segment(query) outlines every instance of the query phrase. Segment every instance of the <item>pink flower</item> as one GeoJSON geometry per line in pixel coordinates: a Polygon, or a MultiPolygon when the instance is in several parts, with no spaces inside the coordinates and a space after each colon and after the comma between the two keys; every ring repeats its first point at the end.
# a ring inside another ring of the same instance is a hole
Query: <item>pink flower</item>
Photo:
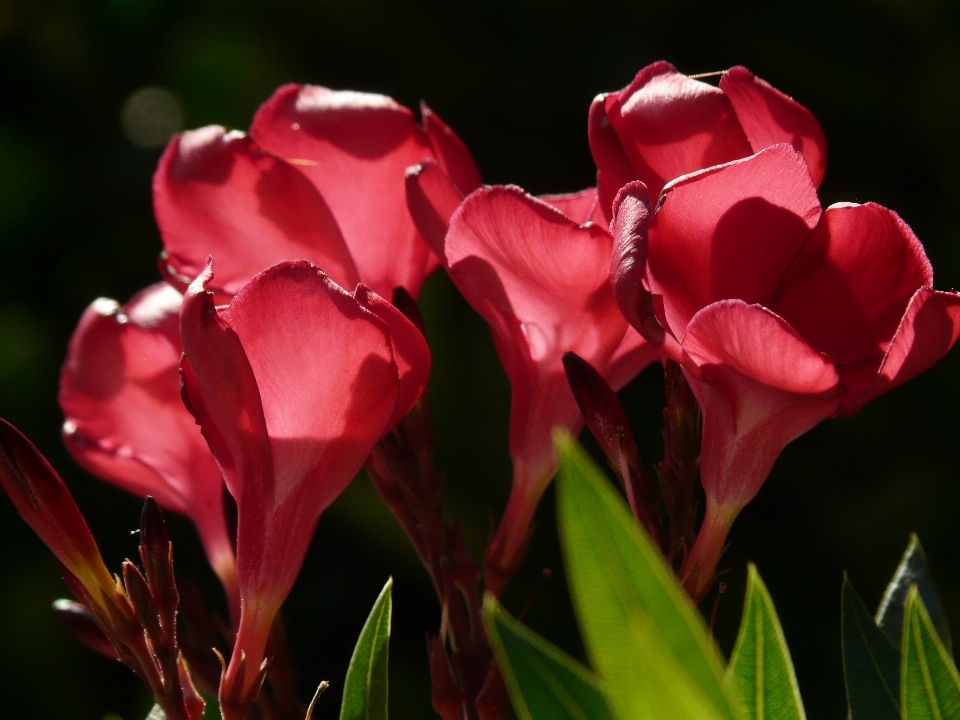
{"type": "Polygon", "coordinates": [[[658,197],[665,184],[681,175],[748,156],[776,143],[790,143],[804,156],[815,184],[820,185],[826,165],[826,143],[822,129],[809,111],[742,67],[735,67],[723,73],[718,88],[680,73],[670,64],[662,61],[643,68],[629,86],[617,92],[599,95],[591,106],[588,125],[590,147],[598,169],[598,185],[603,213],[609,218],[613,199],[620,188],[633,180],[643,181],[654,198],[658,197]]]}
{"type": "Polygon", "coordinates": [[[361,285],[352,296],[306,261],[280,263],[255,276],[225,307],[216,307],[207,286],[212,276],[209,268],[188,288],[181,314],[181,332],[185,353],[182,365],[185,398],[198,420],[238,507],[237,566],[241,598],[241,616],[234,650],[219,689],[225,719],[243,717],[259,690],[266,642],[273,620],[296,578],[320,514],[339,495],[359,471],[372,448],[414,405],[426,382],[430,364],[428,347],[417,329],[394,307],[361,285]]]}
{"type": "Polygon", "coordinates": [[[513,463],[513,487],[501,524],[487,551],[485,576],[488,590],[498,594],[522,560],[534,511],[556,468],[551,430],[560,425],[576,433],[584,422],[569,387],[562,362],[563,353],[571,351],[590,362],[615,388],[620,388],[659,353],[632,331],[619,311],[608,280],[613,240],[603,225],[589,220],[595,215],[596,191],[537,199],[514,187],[485,187],[468,196],[452,215],[442,248],[444,261],[451,277],[472,307],[487,321],[512,389],[509,447],[513,463]]]}
{"type": "Polygon", "coordinates": [[[624,187],[615,201],[613,279],[618,300],[630,322],[681,366],[703,410],[701,475],[708,502],[703,527],[683,569],[696,596],[709,583],[730,526],[740,509],[755,496],[784,446],[829,416],[854,413],[871,399],[920,373],[948,352],[960,333],[960,295],[932,290],[933,273],[919,240],[895,213],[874,204],[838,204],[822,210],[804,157],[783,143],[744,159],[688,175],[667,184],[654,214],[646,188],[639,182],[624,187]]]}
{"type": "Polygon", "coordinates": [[[437,162],[463,192],[470,192],[481,183],[468,149],[436,115],[424,106],[422,127],[410,111],[383,95],[331,90],[316,86],[285,85],[256,114],[249,135],[213,125],[173,137],[162,157],[154,179],[155,212],[165,247],[163,273],[182,289],[202,271],[210,255],[217,261],[217,283],[210,287],[223,295],[234,295],[254,274],[281,260],[306,259],[322,268],[328,276],[343,287],[354,287],[359,280],[386,298],[400,285],[416,296],[425,278],[438,266],[438,259],[421,240],[407,211],[404,184],[405,168],[426,161],[437,162]]]}
{"type": "Polygon", "coordinates": [[[196,527],[210,563],[225,587],[235,622],[239,619],[239,597],[234,554],[224,515],[224,482],[197,424],[184,405],[180,393],[179,365],[183,349],[178,328],[182,295],[164,282],[146,289],[121,308],[115,301],[100,298],[85,311],[70,343],[67,358],[61,372],[59,402],[65,416],[63,438],[73,457],[91,473],[140,497],[153,496],[163,508],[188,516],[196,527]]]}

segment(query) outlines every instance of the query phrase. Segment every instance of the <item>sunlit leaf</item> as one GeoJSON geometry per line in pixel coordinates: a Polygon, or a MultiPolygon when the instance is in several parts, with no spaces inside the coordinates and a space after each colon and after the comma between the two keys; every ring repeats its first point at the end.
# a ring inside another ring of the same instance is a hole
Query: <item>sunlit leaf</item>
{"type": "Polygon", "coordinates": [[[388,716],[388,655],[392,608],[392,577],[387,582],[376,601],[362,630],[349,665],[344,687],[340,716],[340,720],[385,720],[388,716]]]}
{"type": "Polygon", "coordinates": [[[908,591],[905,607],[905,618],[902,648],[901,691],[902,720],[953,720],[960,717],[960,676],[938,635],[916,587],[908,591]]]}
{"type": "Polygon", "coordinates": [[[787,645],[771,598],[755,567],[752,563],[748,571],[747,589],[741,625],[728,670],[728,677],[739,690],[750,720],[805,720],[805,715],[787,645]]]}
{"type": "Polygon", "coordinates": [[[844,672],[851,720],[900,720],[899,691],[900,653],[878,626],[845,575],[842,590],[842,640],[844,672]]]}
{"type": "Polygon", "coordinates": [[[491,594],[484,598],[484,618],[486,630],[508,689],[513,706],[520,720],[612,720],[596,677],[586,668],[513,618],[503,609],[491,594]]]}
{"type": "Polygon", "coordinates": [[[916,586],[936,630],[947,652],[952,655],[952,644],[946,614],[933,584],[925,554],[917,536],[911,535],[910,542],[892,579],[885,592],[876,616],[876,622],[895,646],[900,646],[906,598],[911,586],[916,586]]]}
{"type": "Polygon", "coordinates": [[[613,712],[623,720],[695,719],[699,720],[741,718],[743,711],[735,692],[725,684],[723,662],[698,612],[684,592],[653,542],[637,525],[627,507],[594,464],[568,435],[558,435],[557,444],[561,459],[558,487],[559,527],[571,590],[591,664],[603,683],[613,712]]]}

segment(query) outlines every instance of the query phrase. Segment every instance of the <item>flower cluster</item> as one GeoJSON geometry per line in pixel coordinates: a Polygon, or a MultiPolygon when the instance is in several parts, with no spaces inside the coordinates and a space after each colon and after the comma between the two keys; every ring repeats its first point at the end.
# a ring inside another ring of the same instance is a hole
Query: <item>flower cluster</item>
{"type": "MultiPolygon", "coordinates": [[[[428,275],[441,266],[489,328],[512,390],[509,438],[514,477],[506,510],[486,550],[482,571],[486,591],[498,596],[522,562],[538,503],[556,470],[555,428],[577,433],[586,421],[623,482],[631,508],[673,564],[695,600],[709,591],[733,518],[757,493],[785,445],[827,417],[854,413],[871,399],[918,374],[942,357],[960,336],[960,294],[933,290],[932,269],[917,238],[894,212],[873,204],[821,206],[817,190],[827,168],[825,136],[811,112],[741,67],[724,72],[717,87],[660,62],[643,69],[627,88],[596,97],[588,113],[588,142],[598,169],[596,189],[537,198],[514,186],[485,186],[465,144],[425,105],[419,123],[411,112],[385,96],[285,85],[256,113],[249,134],[212,126],[174,136],[161,158],[152,189],[163,245],[162,280],[123,305],[100,298],[85,312],[70,345],[59,386],[66,445],[77,461],[95,475],[192,519],[229,602],[230,649],[218,686],[224,720],[247,718],[270,671],[277,615],[299,572],[319,517],[368,461],[375,486],[403,525],[431,573],[444,609],[440,638],[429,642],[435,706],[442,717],[504,718],[507,702],[479,619],[478,571],[455,528],[440,520],[441,484],[433,469],[425,392],[431,360],[414,301],[428,275]],[[663,363],[668,384],[664,459],[655,484],[648,476],[614,393],[652,362],[663,363]],[[698,468],[707,503],[699,529],[693,488],[698,468]]],[[[5,423],[0,429],[0,485],[61,562],[72,587],[112,652],[139,671],[169,717],[196,718],[203,707],[176,641],[173,568],[158,561],[166,539],[143,553],[146,577],[124,565],[125,586],[111,578],[65,486],[26,439],[5,423]]]]}

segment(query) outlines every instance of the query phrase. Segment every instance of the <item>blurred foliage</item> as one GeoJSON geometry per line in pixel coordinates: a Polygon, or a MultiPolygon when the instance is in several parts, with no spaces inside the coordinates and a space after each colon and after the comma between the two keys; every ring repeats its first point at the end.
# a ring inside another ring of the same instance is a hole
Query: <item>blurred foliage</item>
{"type": "MultiPolygon", "coordinates": [[[[161,244],[151,216],[150,180],[160,149],[134,146],[121,129],[121,111],[130,96],[146,87],[162,87],[179,99],[186,128],[213,122],[244,129],[259,103],[285,81],[387,93],[412,108],[423,97],[471,147],[487,182],[514,182],[535,193],[576,190],[593,183],[594,171],[586,140],[586,110],[595,93],[625,86],[641,66],[664,57],[691,74],[743,64],[811,109],[825,127],[831,153],[823,202],[875,200],[898,211],[925,244],[943,290],[960,284],[960,252],[954,211],[960,204],[960,4],[930,0],[870,2],[788,0],[780,3],[645,2],[323,2],[319,0],[0,0],[0,371],[0,413],[28,434],[64,474],[113,568],[134,551],[140,502],[92,479],[74,465],[60,445],[56,384],[66,342],[83,308],[99,294],[123,300],[156,279],[155,262],[161,244]]],[[[960,354],[955,353],[925,375],[869,405],[854,418],[828,421],[786,449],[761,494],[737,521],[723,565],[732,568],[717,616],[716,634],[729,654],[739,621],[748,559],[755,561],[776,602],[810,716],[840,719],[845,713],[839,640],[841,571],[846,568],[868,606],[876,605],[911,530],[921,534],[951,625],[960,628],[960,446],[955,408],[960,400],[960,354]]],[[[361,478],[323,518],[304,570],[285,608],[304,701],[323,678],[334,684],[319,704],[317,715],[334,713],[350,654],[369,606],[390,573],[395,579],[390,701],[394,718],[431,716],[423,633],[436,631],[438,610],[426,575],[367,481],[361,478]]],[[[149,701],[131,673],[78,647],[56,623],[48,604],[66,592],[54,562],[5,502],[0,502],[0,680],[4,717],[99,720],[111,714],[130,720],[145,716],[149,701]]],[[[473,550],[478,553],[489,531],[488,508],[498,517],[510,482],[505,430],[510,396],[485,326],[440,274],[427,284],[421,299],[436,363],[431,388],[440,466],[447,469],[449,512],[462,518],[473,550]]],[[[552,493],[547,493],[528,560],[503,599],[516,614],[545,566],[554,570],[525,621],[576,657],[582,657],[557,549],[552,493]]],[[[622,393],[647,462],[658,460],[661,378],[652,368],[622,393]]],[[[216,597],[216,587],[188,522],[171,522],[179,569],[216,597]]]]}

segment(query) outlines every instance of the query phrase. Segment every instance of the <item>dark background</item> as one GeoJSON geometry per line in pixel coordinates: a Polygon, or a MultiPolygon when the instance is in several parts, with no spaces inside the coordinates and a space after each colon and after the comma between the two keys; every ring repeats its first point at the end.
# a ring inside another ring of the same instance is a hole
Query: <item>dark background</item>
{"type": "MultiPolygon", "coordinates": [[[[926,245],[942,290],[960,284],[960,248],[955,221],[960,199],[960,15],[957,5],[937,2],[623,3],[474,2],[425,4],[136,0],[0,0],[0,413],[28,434],[61,472],[88,518],[110,568],[134,552],[140,502],[93,479],[76,467],[61,447],[55,385],[66,342],[83,308],[100,294],[124,300],[157,277],[154,264],[161,246],[151,213],[150,180],[160,149],[133,145],[120,125],[123,103],[141,87],[162,86],[179,101],[184,128],[216,123],[244,130],[256,108],[280,83],[296,81],[389,94],[411,107],[424,98],[471,147],[487,183],[517,183],[533,193],[572,191],[593,184],[594,170],[586,140],[586,112],[594,94],[623,87],[643,65],[664,57],[689,74],[743,64],[811,109],[826,130],[831,155],[821,198],[829,202],[875,200],[898,211],[926,245]]],[[[921,536],[954,628],[960,633],[960,440],[955,411],[960,394],[960,354],[955,353],[917,380],[875,401],[854,418],[827,421],[784,451],[763,491],[736,523],[726,564],[730,589],[720,606],[717,635],[728,653],[738,622],[747,559],[756,561],[778,606],[810,717],[845,717],[839,640],[839,588],[845,568],[869,606],[875,606],[912,530],[921,536]]],[[[390,704],[394,718],[431,717],[423,634],[436,631],[438,614],[429,583],[396,523],[361,477],[324,517],[300,579],[285,607],[304,700],[322,678],[333,682],[315,717],[334,718],[348,657],[367,612],[389,573],[396,579],[390,704]]],[[[150,703],[132,673],[89,652],[68,637],[50,611],[51,600],[68,594],[52,558],[5,501],[0,499],[0,717],[76,720],[142,719],[150,703]]],[[[440,465],[448,470],[448,512],[461,518],[477,555],[488,532],[487,507],[499,516],[510,481],[505,429],[510,395],[485,326],[438,273],[421,295],[435,367],[431,386],[440,465]]],[[[504,600],[516,613],[544,565],[555,570],[528,617],[529,625],[572,652],[581,653],[559,563],[551,490],[543,502],[533,548],[504,600]]],[[[623,392],[648,463],[659,457],[660,371],[651,368],[623,392]]],[[[216,597],[217,588],[188,522],[171,519],[179,568],[216,597]]]]}

